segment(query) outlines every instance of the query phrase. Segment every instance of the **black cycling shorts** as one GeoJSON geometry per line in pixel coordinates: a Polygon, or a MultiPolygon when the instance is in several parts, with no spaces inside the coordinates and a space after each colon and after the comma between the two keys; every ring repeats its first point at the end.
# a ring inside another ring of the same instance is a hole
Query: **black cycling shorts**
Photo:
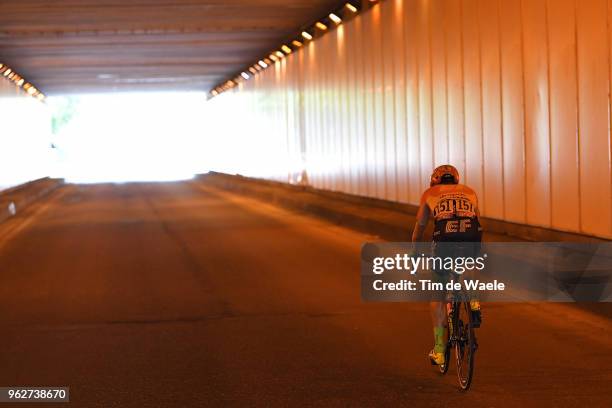
{"type": "Polygon", "coordinates": [[[434,224],[433,242],[480,242],[482,238],[482,229],[477,217],[454,217],[449,219],[436,220],[434,224]]]}

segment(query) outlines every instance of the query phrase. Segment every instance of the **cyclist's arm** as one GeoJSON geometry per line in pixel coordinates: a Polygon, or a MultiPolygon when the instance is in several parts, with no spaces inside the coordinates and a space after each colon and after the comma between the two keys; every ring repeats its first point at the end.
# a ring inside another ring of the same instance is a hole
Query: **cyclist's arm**
{"type": "Polygon", "coordinates": [[[430,216],[430,210],[427,204],[425,199],[425,195],[423,195],[418,212],[417,211],[416,221],[413,232],[412,237],[412,242],[419,242],[423,240],[423,236],[430,216]]]}

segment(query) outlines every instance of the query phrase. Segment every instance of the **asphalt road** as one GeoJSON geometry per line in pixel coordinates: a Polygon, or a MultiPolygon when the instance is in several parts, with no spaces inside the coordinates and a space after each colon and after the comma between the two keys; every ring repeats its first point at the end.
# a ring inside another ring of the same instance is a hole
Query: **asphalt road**
{"type": "Polygon", "coordinates": [[[364,304],[359,297],[359,251],[362,243],[374,238],[252,199],[186,183],[67,186],[0,227],[0,385],[70,386],[72,406],[94,407],[245,406],[417,406],[523,407],[540,406],[612,407],[612,325],[609,318],[567,305],[521,304],[485,304],[483,326],[478,332],[480,346],[473,387],[467,394],[457,390],[454,368],[443,378],[429,365],[426,355],[432,344],[431,324],[426,304],[364,304]]]}

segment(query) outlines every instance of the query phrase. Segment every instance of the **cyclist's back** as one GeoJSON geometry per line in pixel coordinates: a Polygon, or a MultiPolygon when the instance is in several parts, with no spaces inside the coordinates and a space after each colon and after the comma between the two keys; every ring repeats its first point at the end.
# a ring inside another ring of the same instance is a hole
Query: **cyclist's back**
{"type": "Polygon", "coordinates": [[[417,217],[417,221],[427,223],[427,219],[421,220],[420,217],[432,218],[434,225],[433,240],[437,242],[467,242],[480,241],[481,235],[480,224],[478,218],[478,201],[475,192],[467,186],[462,184],[437,184],[425,191],[421,200],[421,210],[417,217]]]}
{"type": "Polygon", "coordinates": [[[432,217],[434,224],[433,242],[452,242],[481,241],[481,229],[479,221],[478,199],[476,193],[466,185],[460,184],[458,171],[452,166],[444,165],[436,168],[431,176],[430,187],[422,195],[416,219],[416,227],[413,236],[413,241],[420,241],[423,236],[424,228],[432,217]]]}

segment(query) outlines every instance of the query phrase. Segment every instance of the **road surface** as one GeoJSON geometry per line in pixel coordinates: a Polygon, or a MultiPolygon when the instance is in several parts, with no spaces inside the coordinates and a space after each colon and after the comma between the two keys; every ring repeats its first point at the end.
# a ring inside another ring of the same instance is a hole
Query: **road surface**
{"type": "Polygon", "coordinates": [[[603,407],[612,405],[612,326],[609,318],[565,305],[523,304],[485,304],[483,326],[478,332],[480,345],[473,387],[468,393],[458,392],[453,367],[445,378],[438,375],[425,358],[433,342],[427,304],[365,304],[360,300],[359,253],[361,244],[372,237],[248,198],[189,182],[112,185],[68,185],[0,227],[0,385],[70,386],[72,406],[94,407],[197,406],[336,406],[519,407],[544,406],[603,407]]]}

